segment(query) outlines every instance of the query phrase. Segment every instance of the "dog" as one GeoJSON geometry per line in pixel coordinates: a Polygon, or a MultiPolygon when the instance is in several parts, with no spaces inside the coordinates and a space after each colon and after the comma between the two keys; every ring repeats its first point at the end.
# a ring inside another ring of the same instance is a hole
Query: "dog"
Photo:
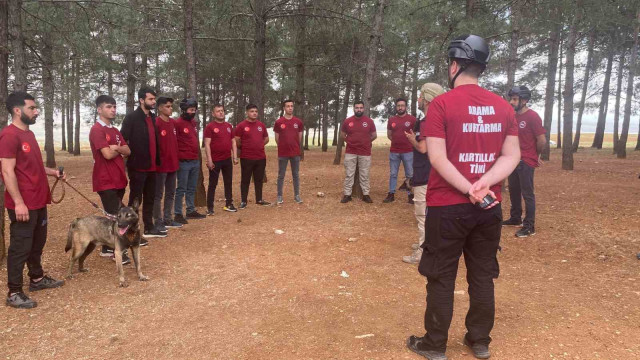
{"type": "Polygon", "coordinates": [[[124,250],[131,248],[137,275],[140,281],[145,281],[150,278],[142,274],[140,260],[140,244],[141,236],[138,211],[139,207],[139,200],[135,199],[132,207],[120,207],[115,219],[99,216],[92,216],[76,219],[70,224],[65,252],[70,252],[70,258],[67,278],[71,279],[74,262],[79,261],[79,272],[89,271],[84,267],[84,261],[97,245],[106,245],[115,249],[114,252],[116,265],[119,275],[119,287],[129,286],[125,280],[122,262],[122,255],[124,250]]]}
{"type": "Polygon", "coordinates": [[[402,184],[399,188],[398,190],[405,190],[409,192],[409,193],[413,193],[413,188],[411,185],[411,178],[405,178],[405,179],[402,184]]]}

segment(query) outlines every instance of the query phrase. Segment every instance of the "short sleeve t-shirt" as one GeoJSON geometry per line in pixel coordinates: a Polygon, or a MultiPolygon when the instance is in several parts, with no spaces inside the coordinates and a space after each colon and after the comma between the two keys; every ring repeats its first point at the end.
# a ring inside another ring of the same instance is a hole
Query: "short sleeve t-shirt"
{"type": "Polygon", "coordinates": [[[237,125],[235,129],[234,136],[239,137],[241,141],[241,146],[240,159],[257,160],[266,159],[266,156],[264,146],[264,138],[268,137],[266,126],[261,121],[257,120],[253,122],[246,120],[244,120],[237,125]]]}
{"type": "Polygon", "coordinates": [[[161,164],[158,166],[156,171],[160,173],[171,173],[177,171],[179,167],[177,138],[174,119],[169,118],[169,121],[163,121],[160,117],[156,117],[156,127],[158,131],[158,138],[160,153],[161,164]]]}
{"type": "Polygon", "coordinates": [[[220,161],[229,159],[231,157],[233,133],[232,129],[232,125],[226,122],[211,121],[206,127],[204,131],[204,138],[211,138],[210,148],[212,161],[220,161]]]}
{"type": "Polygon", "coordinates": [[[198,159],[199,152],[200,150],[198,137],[194,122],[193,120],[186,120],[180,116],[174,123],[177,138],[178,150],[178,156],[179,160],[193,160],[198,159]]]}
{"type": "Polygon", "coordinates": [[[371,134],[377,132],[373,120],[365,116],[358,117],[353,116],[344,120],[341,130],[347,135],[346,140],[347,145],[346,148],[345,153],[363,156],[370,156],[372,147],[371,134]]]}
{"type": "MultiPolygon", "coordinates": [[[[47,204],[51,203],[51,196],[48,182],[42,158],[40,149],[33,132],[29,130],[22,130],[12,124],[3,129],[0,133],[0,158],[16,159],[15,172],[20,193],[26,206],[30,210],[37,210],[46,207],[47,204]]],[[[9,190],[5,190],[5,208],[15,210],[15,204],[8,191],[9,190]]]]}
{"type": "MultiPolygon", "coordinates": [[[[443,138],[446,142],[447,158],[464,177],[472,183],[476,182],[479,178],[491,168],[500,154],[506,136],[518,136],[518,131],[513,108],[503,99],[495,94],[476,85],[462,85],[434,99],[431,103],[421,129],[421,136],[443,138]]],[[[444,206],[470,202],[467,197],[448,183],[436,170],[432,169],[428,184],[427,201],[427,206],[444,206]]],[[[497,200],[501,202],[501,182],[492,186],[491,190],[496,194],[497,200]]]]}
{"type": "Polygon", "coordinates": [[[299,135],[303,130],[303,124],[301,120],[296,117],[292,117],[291,119],[287,119],[283,116],[276,120],[274,127],[274,133],[278,133],[278,157],[291,157],[300,156],[300,146],[299,135]]]}
{"type": "Polygon", "coordinates": [[[89,134],[90,145],[94,162],[92,176],[93,192],[115,189],[124,189],[127,185],[127,180],[125,171],[124,160],[120,155],[112,159],[107,159],[101,154],[101,149],[106,148],[112,145],[126,146],[127,144],[125,140],[117,128],[98,121],[92,127],[89,134]]]}
{"type": "Polygon", "coordinates": [[[395,153],[407,153],[413,151],[413,147],[404,133],[412,130],[417,120],[413,115],[406,114],[402,116],[394,116],[389,119],[386,130],[391,131],[391,143],[390,152],[395,153]]]}
{"type": "Polygon", "coordinates": [[[521,160],[531,167],[539,167],[538,159],[538,155],[536,147],[536,137],[547,133],[542,124],[542,121],[538,114],[533,110],[530,109],[522,114],[515,114],[518,127],[518,134],[521,153],[521,160]]]}

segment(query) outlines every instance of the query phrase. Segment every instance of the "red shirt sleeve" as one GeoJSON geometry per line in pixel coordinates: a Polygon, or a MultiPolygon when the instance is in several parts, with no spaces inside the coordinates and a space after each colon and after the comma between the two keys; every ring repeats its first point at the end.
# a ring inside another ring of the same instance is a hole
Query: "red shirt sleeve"
{"type": "MultiPolygon", "coordinates": [[[[421,135],[420,138],[423,139],[427,137],[431,137],[446,138],[445,126],[444,111],[443,107],[440,101],[436,99],[430,104],[425,121],[422,121],[420,131],[421,135]]],[[[513,117],[513,121],[515,122],[515,117],[513,117]]],[[[517,127],[516,129],[516,136],[517,134],[517,127]]]]}
{"type": "Polygon", "coordinates": [[[128,146],[127,142],[126,141],[118,129],[114,127],[115,128],[113,128],[119,137],[120,141],[120,145],[118,146],[128,146]]]}
{"type": "Polygon", "coordinates": [[[240,130],[240,126],[236,126],[236,127],[232,132],[234,136],[238,137],[242,137],[242,131],[240,130]]]}
{"type": "Polygon", "coordinates": [[[262,133],[263,137],[264,138],[268,137],[268,132],[265,124],[263,123],[262,122],[262,126],[264,130],[262,133]]]}
{"type": "Polygon", "coordinates": [[[279,119],[274,123],[274,127],[273,129],[274,133],[280,133],[281,129],[280,131],[280,121],[279,119]]]}
{"type": "Polygon", "coordinates": [[[14,136],[0,136],[1,141],[0,152],[0,158],[16,158],[18,151],[20,142],[18,136],[12,135],[14,136]]]}
{"type": "Polygon", "coordinates": [[[370,118],[369,122],[370,124],[370,128],[369,132],[371,133],[375,133],[376,131],[375,123],[370,118]]]}
{"type": "Polygon", "coordinates": [[[389,118],[387,122],[387,130],[391,130],[393,129],[391,125],[392,119],[393,118],[389,118]]]}
{"type": "Polygon", "coordinates": [[[213,137],[212,130],[210,125],[208,125],[205,127],[204,134],[204,138],[211,138],[213,137]]]}
{"type": "Polygon", "coordinates": [[[103,148],[109,147],[109,145],[106,139],[106,135],[102,128],[99,128],[95,127],[90,133],[90,141],[94,146],[95,150],[99,150],[103,148]]]}
{"type": "Polygon", "coordinates": [[[518,136],[518,127],[517,122],[515,118],[515,113],[513,109],[510,109],[512,110],[508,112],[507,127],[506,132],[507,136],[518,136]]]}
{"type": "Polygon", "coordinates": [[[304,126],[303,122],[301,121],[303,120],[298,119],[299,126],[298,131],[299,132],[303,132],[304,126]]]}
{"type": "Polygon", "coordinates": [[[544,128],[542,124],[542,120],[538,114],[535,114],[535,118],[532,122],[532,128],[534,133],[536,137],[540,135],[546,134],[546,130],[544,128]]]}

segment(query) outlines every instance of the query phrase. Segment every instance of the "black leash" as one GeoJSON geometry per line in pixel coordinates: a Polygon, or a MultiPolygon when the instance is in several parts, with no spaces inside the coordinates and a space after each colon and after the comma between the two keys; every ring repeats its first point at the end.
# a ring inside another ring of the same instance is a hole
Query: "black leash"
{"type": "Polygon", "coordinates": [[[58,169],[61,177],[57,178],[51,190],[52,198],[52,203],[59,204],[64,199],[65,195],[65,184],[71,188],[83,198],[89,202],[93,207],[102,212],[104,216],[112,220],[116,220],[116,216],[108,213],[103,209],[96,203],[91,200],[72,185],[66,180],[62,179],[62,175],[64,174],[64,167],[59,167],[58,169]],[[53,199],[53,194],[56,186],[60,180],[61,183],[62,194],[58,200],[53,199]]]}

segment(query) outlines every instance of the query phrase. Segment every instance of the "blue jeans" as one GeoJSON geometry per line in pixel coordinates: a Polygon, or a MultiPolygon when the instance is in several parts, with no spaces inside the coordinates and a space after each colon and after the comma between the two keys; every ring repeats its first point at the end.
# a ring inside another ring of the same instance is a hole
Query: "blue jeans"
{"type": "Polygon", "coordinates": [[[404,169],[406,178],[409,179],[413,177],[413,152],[401,153],[396,153],[390,152],[389,155],[390,172],[389,185],[389,193],[395,193],[397,184],[397,178],[400,165],[402,161],[404,169]]]}
{"type": "Polygon", "coordinates": [[[177,178],[178,182],[175,197],[174,215],[182,215],[182,202],[184,196],[186,205],[186,214],[195,211],[195,195],[198,177],[198,174],[200,163],[199,159],[193,160],[181,160],[180,163],[177,178]]]}
{"type": "Polygon", "coordinates": [[[291,168],[293,181],[294,191],[294,195],[296,196],[300,195],[299,167],[300,165],[300,156],[293,157],[279,157],[278,160],[279,160],[278,164],[279,166],[277,182],[277,196],[283,196],[283,191],[284,179],[288,162],[291,161],[291,168]]]}

